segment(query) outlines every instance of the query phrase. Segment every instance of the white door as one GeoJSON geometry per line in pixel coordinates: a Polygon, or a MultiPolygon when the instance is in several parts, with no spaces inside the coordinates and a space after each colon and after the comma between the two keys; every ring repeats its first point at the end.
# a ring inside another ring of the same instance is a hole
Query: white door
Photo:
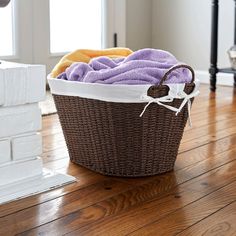
{"type": "Polygon", "coordinates": [[[8,60],[29,63],[38,63],[47,65],[48,73],[52,68],[65,53],[80,48],[92,48],[96,49],[114,46],[114,35],[118,35],[116,46],[125,46],[125,27],[126,23],[125,0],[34,0],[12,0],[10,5],[6,8],[0,9],[0,19],[2,10],[2,19],[8,23],[2,29],[0,21],[0,30],[3,29],[6,34],[5,41],[0,43],[6,52],[2,51],[0,46],[0,57],[8,60]],[[5,47],[6,41],[8,42],[8,47],[5,47]]]}

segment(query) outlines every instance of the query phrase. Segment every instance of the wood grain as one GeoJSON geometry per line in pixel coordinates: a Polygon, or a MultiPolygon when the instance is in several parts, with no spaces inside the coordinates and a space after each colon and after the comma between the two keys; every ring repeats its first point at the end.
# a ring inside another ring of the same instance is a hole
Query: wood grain
{"type": "MultiPolygon", "coordinates": [[[[48,231],[54,235],[60,235],[56,232],[63,232],[63,234],[79,228],[80,230],[75,231],[75,234],[81,235],[92,235],[97,232],[101,235],[110,235],[114,229],[118,235],[122,234],[118,228],[120,224],[123,230],[133,226],[134,227],[141,224],[139,218],[142,219],[142,214],[148,214],[155,219],[160,216],[161,210],[163,215],[165,210],[168,212],[172,211],[178,207],[183,206],[177,204],[177,199],[186,194],[188,197],[188,201],[197,199],[206,194],[206,192],[201,192],[198,190],[189,190],[187,184],[185,190],[183,186],[166,192],[164,198],[164,191],[160,187],[160,183],[154,183],[143,186],[131,191],[131,190],[113,197],[108,200],[104,201],[85,209],[75,212],[74,213],[59,219],[51,223],[46,224],[34,230],[29,231],[26,235],[35,235],[33,234],[47,235],[48,231]],[[118,218],[120,222],[116,221],[114,225],[109,225],[110,220],[104,222],[104,219],[110,219],[114,215],[118,215],[114,218],[118,218]],[[84,226],[84,217],[92,213],[93,211],[93,217],[86,221],[87,227],[81,229],[84,226]],[[124,217],[126,218],[120,220],[127,210],[130,218],[124,217]],[[153,201],[150,205],[146,204],[142,208],[142,202],[153,201]],[[152,213],[146,213],[152,209],[157,209],[157,211],[152,213]],[[99,222],[103,225],[104,231],[101,231],[99,222]],[[142,212],[139,216],[137,209],[141,209],[142,212]],[[135,214],[135,217],[131,214],[135,214]],[[108,229],[106,226],[108,223],[108,229]],[[160,199],[154,201],[155,199],[160,199]]],[[[205,183],[201,179],[198,183],[194,183],[195,188],[200,188],[205,189],[206,187],[205,183]]],[[[144,217],[144,222],[151,218],[148,217],[144,217]]],[[[213,191],[213,189],[208,188],[209,191],[213,191]]]]}
{"type": "Polygon", "coordinates": [[[232,235],[230,236],[236,235],[236,201],[232,202],[234,203],[229,204],[210,216],[200,221],[191,227],[190,227],[178,234],[180,236],[192,236],[197,235],[201,236],[214,235],[232,235]]]}
{"type": "Polygon", "coordinates": [[[140,229],[136,231],[129,235],[135,236],[140,235],[156,236],[158,231],[158,235],[162,236],[169,235],[175,235],[178,233],[191,226],[210,215],[220,210],[226,206],[236,201],[236,192],[235,190],[236,186],[236,182],[234,182],[226,186],[192,203],[180,210],[175,211],[174,213],[167,216],[140,229]]]}
{"type": "Polygon", "coordinates": [[[75,176],[79,181],[70,185],[44,193],[0,206],[0,236],[15,235],[62,235],[66,234],[73,235],[110,235],[114,236],[125,235],[191,235],[195,236],[204,235],[236,235],[236,190],[236,91],[229,87],[219,87],[216,93],[209,93],[208,87],[203,85],[201,89],[201,95],[196,99],[192,109],[193,128],[186,127],[184,133],[174,171],[162,175],[143,178],[120,178],[103,176],[76,165],[70,162],[59,120],[57,115],[43,117],[43,127],[42,131],[44,152],[42,156],[45,167],[75,176]]]}
{"type": "Polygon", "coordinates": [[[90,185],[89,187],[80,189],[69,194],[65,197],[60,197],[50,201],[18,212],[4,217],[0,218],[0,224],[5,226],[0,228],[0,235],[8,235],[6,234],[14,235],[23,231],[31,228],[48,222],[49,221],[54,220],[74,211],[87,207],[93,204],[97,201],[100,201],[113,195],[126,190],[132,186],[112,180],[107,180],[107,181],[96,183],[98,184],[90,185]],[[35,212],[41,213],[39,217],[35,223],[35,212]],[[14,224],[15,221],[18,224],[14,224]]]}
{"type": "MultiPolygon", "coordinates": [[[[236,180],[235,171],[232,172],[228,170],[232,170],[236,167],[236,161],[231,168],[231,163],[218,169],[211,171],[206,174],[196,178],[168,191],[163,190],[153,198],[145,199],[145,202],[139,201],[132,206],[121,211],[114,215],[110,215],[108,219],[105,217],[93,223],[78,229],[71,234],[74,235],[95,235],[96,233],[99,235],[112,235],[113,230],[118,235],[126,235],[131,232],[137,227],[141,227],[156,221],[156,220],[161,218],[195,201],[200,199],[206,195],[236,180]],[[224,176],[231,176],[225,182],[224,176]]],[[[100,205],[109,212],[111,211],[110,207],[114,205],[105,202],[100,205]]],[[[128,198],[126,202],[131,202],[128,198]]],[[[142,235],[143,232],[138,235],[142,235]]]]}

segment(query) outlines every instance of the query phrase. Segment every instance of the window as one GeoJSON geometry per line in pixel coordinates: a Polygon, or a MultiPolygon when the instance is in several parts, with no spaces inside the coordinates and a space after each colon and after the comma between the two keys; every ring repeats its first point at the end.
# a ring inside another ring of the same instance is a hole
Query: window
{"type": "Polygon", "coordinates": [[[126,4],[126,0],[11,0],[11,2],[6,8],[0,8],[0,58],[4,60],[13,61],[21,63],[34,63],[47,65],[48,74],[61,57],[68,52],[80,48],[97,49],[107,47],[111,47],[115,44],[113,36],[116,32],[118,36],[118,46],[125,46],[126,41],[125,37],[126,27],[125,21],[126,13],[125,8],[126,4]]]}
{"type": "Polygon", "coordinates": [[[0,8],[0,36],[1,34],[0,41],[0,56],[10,56],[14,55],[13,38],[13,31],[12,8],[12,3],[10,3],[7,7],[3,8],[0,8]]]}
{"type": "Polygon", "coordinates": [[[102,24],[102,4],[103,0],[59,0],[50,0],[50,53],[57,53],[66,52],[74,50],[78,48],[90,48],[97,49],[102,48],[102,38],[103,33],[102,24]]]}

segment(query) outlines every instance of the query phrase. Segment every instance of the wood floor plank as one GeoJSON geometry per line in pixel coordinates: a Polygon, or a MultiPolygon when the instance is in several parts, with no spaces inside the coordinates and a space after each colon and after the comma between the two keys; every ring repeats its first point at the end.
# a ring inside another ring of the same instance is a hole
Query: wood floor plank
{"type": "Polygon", "coordinates": [[[233,124],[231,124],[232,126],[228,128],[221,130],[216,130],[209,134],[196,139],[191,140],[180,144],[179,153],[184,152],[198,147],[204,145],[208,143],[214,142],[225,137],[236,134],[236,126],[233,124]]]}
{"type": "MultiPolygon", "coordinates": [[[[138,230],[128,235],[137,236],[141,235],[146,236],[156,236],[158,231],[158,235],[162,236],[171,235],[175,235],[179,233],[190,226],[195,224],[206,217],[218,211],[228,205],[236,202],[236,192],[235,190],[236,186],[236,181],[204,197],[199,200],[194,202],[183,208],[178,210],[172,214],[169,215],[138,230]]],[[[228,235],[226,234],[220,234],[223,235],[228,235]]]]}
{"type": "Polygon", "coordinates": [[[201,127],[197,128],[199,129],[194,129],[190,132],[185,132],[183,136],[182,144],[188,142],[192,141],[192,140],[200,138],[204,136],[215,136],[216,130],[219,131],[226,130],[226,129],[234,127],[234,125],[236,122],[236,117],[234,117],[234,118],[221,121],[215,123],[207,126],[201,127]]]}
{"type": "Polygon", "coordinates": [[[214,235],[215,230],[222,229],[235,235],[235,215],[236,205],[235,201],[236,173],[236,91],[229,87],[219,86],[216,93],[210,93],[208,86],[202,84],[200,96],[195,99],[191,113],[193,128],[186,127],[176,163],[174,172],[170,172],[163,175],[143,178],[120,178],[103,176],[76,165],[70,162],[59,120],[57,114],[43,117],[42,131],[43,141],[43,159],[44,167],[75,176],[79,181],[70,185],[11,203],[0,206],[0,236],[14,235],[18,233],[22,235],[62,235],[67,232],[76,235],[109,235],[116,236],[129,234],[136,235],[173,235],[177,233],[184,235],[214,235]]]}
{"type": "Polygon", "coordinates": [[[197,128],[202,126],[207,125],[213,124],[220,120],[226,119],[230,119],[228,118],[231,117],[233,118],[232,113],[235,113],[236,111],[236,107],[228,106],[226,106],[223,108],[218,110],[218,108],[215,108],[219,111],[215,112],[215,109],[211,110],[210,110],[207,112],[199,113],[195,115],[190,114],[193,122],[193,126],[191,127],[187,126],[186,125],[185,130],[191,131],[193,127],[194,128],[197,128]]]}
{"type": "Polygon", "coordinates": [[[98,201],[101,201],[118,193],[126,190],[132,187],[131,186],[114,180],[107,180],[87,187],[73,192],[64,197],[57,198],[48,202],[42,203],[41,205],[29,208],[7,216],[0,218],[0,225],[4,225],[4,227],[0,227],[0,235],[14,235],[31,228],[43,224],[47,223],[47,222],[61,217],[72,212],[89,206],[94,204],[98,201]],[[38,212],[39,216],[35,222],[35,213],[38,212]],[[17,222],[17,224],[13,223],[17,222]]]}
{"type": "Polygon", "coordinates": [[[234,97],[227,97],[226,95],[226,97],[219,99],[213,99],[207,100],[197,103],[197,99],[196,102],[196,106],[195,103],[194,103],[192,112],[190,113],[195,114],[204,112],[208,112],[210,110],[214,110],[216,108],[223,108],[225,106],[232,106],[232,108],[235,101],[234,97]]]}
{"type": "Polygon", "coordinates": [[[67,148],[63,147],[59,148],[58,148],[48,152],[44,152],[42,156],[43,162],[43,163],[47,164],[46,163],[50,162],[55,161],[66,158],[69,158],[69,154],[68,153],[67,148]]]}
{"type": "MultiPolygon", "coordinates": [[[[57,230],[55,229],[59,229],[58,232],[68,233],[72,229],[80,228],[86,225],[88,226],[80,230],[77,229],[75,233],[79,235],[83,232],[87,232],[83,234],[92,235],[96,232],[99,232],[99,235],[109,235],[102,231],[98,231],[96,230],[104,227],[100,225],[105,225],[109,222],[109,218],[115,221],[109,229],[116,229],[117,235],[120,233],[115,225],[121,225],[125,227],[130,221],[129,217],[134,218],[133,212],[139,213],[139,209],[145,210],[150,208],[154,209],[157,203],[152,199],[158,199],[164,196],[174,195],[178,194],[179,189],[185,189],[191,192],[194,192],[194,197],[192,201],[196,200],[198,195],[198,199],[207,194],[207,191],[212,191],[236,179],[236,170],[234,170],[234,166],[236,166],[236,150],[230,154],[224,156],[231,156],[232,159],[227,161],[234,161],[233,167],[231,166],[231,162],[216,169],[211,171],[207,171],[207,174],[201,176],[201,170],[212,165],[204,163],[205,161],[189,168],[177,176],[178,174],[169,173],[169,175],[164,175],[153,181],[122,193],[107,200],[101,202],[87,209],[80,210],[69,215],[28,232],[26,235],[32,235],[36,234],[45,235],[49,233],[55,235],[57,230]],[[93,217],[86,221],[79,215],[85,217],[93,212],[94,212],[93,217]],[[191,178],[191,174],[198,172],[198,178],[191,178]],[[120,223],[119,220],[123,215],[128,215],[120,223]],[[225,175],[232,177],[224,178],[225,175]],[[185,182],[190,179],[192,181],[185,182]],[[106,219],[109,216],[108,222],[106,219]],[[208,182],[206,187],[206,181],[208,182]],[[126,213],[121,213],[125,211],[126,213]]],[[[172,210],[176,206],[175,201],[172,205],[172,210]]],[[[224,161],[221,155],[218,160],[224,161]]],[[[143,210],[138,217],[142,218],[143,210]]],[[[106,228],[106,232],[112,233],[106,228]]],[[[208,162],[213,162],[210,158],[208,162]]],[[[136,220],[132,223],[136,225],[136,220]]],[[[166,207],[164,204],[163,212],[166,207]]],[[[171,211],[169,207],[167,211],[171,211]]],[[[145,222],[149,219],[145,218],[145,222]]]]}
{"type": "Polygon", "coordinates": [[[215,141],[217,142],[212,142],[189,151],[180,153],[177,158],[175,167],[179,165],[179,164],[182,166],[186,166],[192,163],[196,163],[198,161],[204,160],[204,159],[213,157],[215,155],[234,148],[235,147],[236,139],[236,135],[232,135],[222,139],[215,141]]]}
{"type": "Polygon", "coordinates": [[[42,193],[43,194],[33,196],[23,199],[10,203],[5,204],[0,206],[0,217],[4,217],[5,216],[28,208],[34,206],[38,205],[43,203],[66,195],[78,190],[89,186],[92,184],[98,183],[107,179],[109,178],[104,176],[103,176],[84,169],[84,168],[80,167],[76,166],[77,173],[74,173],[74,178],[75,176],[78,180],[77,182],[61,188],[42,193]]]}
{"type": "Polygon", "coordinates": [[[217,235],[228,236],[226,235],[232,236],[236,235],[236,201],[234,201],[234,202],[221,209],[215,213],[197,223],[178,234],[180,236],[198,236],[217,235]]]}
{"type": "MultiPolygon", "coordinates": [[[[113,232],[117,232],[113,235],[120,235],[125,235],[125,232],[120,232],[123,227],[122,223],[118,226],[114,227],[114,231],[110,228],[114,226],[109,226],[109,231],[108,233],[106,227],[104,223],[105,232],[98,228],[98,231],[94,230],[94,226],[91,224],[102,219],[108,217],[112,216],[115,212],[119,212],[118,207],[122,208],[122,205],[117,205],[114,198],[109,201],[98,204],[74,213],[67,217],[62,218],[54,222],[52,222],[37,228],[21,234],[25,236],[36,235],[56,235],[54,236],[66,234],[72,231],[72,235],[112,235],[113,232]],[[116,227],[121,228],[118,231],[116,227]],[[87,225],[86,229],[82,228],[87,225]],[[92,227],[89,230],[89,225],[92,227]]],[[[189,191],[183,192],[179,191],[175,191],[167,197],[166,197],[164,201],[159,201],[160,204],[164,204],[166,202],[170,202],[175,196],[179,196],[182,194],[188,194],[190,199],[196,199],[201,195],[195,191],[194,193],[189,191]]],[[[140,223],[139,219],[137,222],[138,226],[140,223]]],[[[144,213],[142,217],[146,216],[144,213]]],[[[142,221],[145,221],[144,217],[142,221]]],[[[126,227],[126,225],[123,226],[126,227]]]]}
{"type": "MultiPolygon", "coordinates": [[[[212,171],[212,173],[209,172],[203,176],[197,178],[192,182],[188,182],[169,192],[162,198],[153,199],[150,201],[145,201],[145,203],[141,204],[114,216],[100,220],[88,225],[73,231],[71,235],[96,235],[96,234],[105,236],[108,235],[112,235],[112,232],[116,232],[116,235],[126,235],[134,231],[137,227],[140,228],[148,224],[153,225],[155,221],[168,215],[172,215],[177,209],[181,209],[185,206],[198,200],[235,180],[235,169],[235,163],[223,167],[218,170],[212,171]],[[225,176],[229,176],[230,174],[231,178],[225,178],[225,176]]],[[[231,188],[230,186],[231,192],[227,193],[228,197],[231,193],[232,195],[231,201],[236,195],[236,191],[231,188]]],[[[136,235],[143,235],[148,230],[144,230],[136,235]]],[[[160,225],[166,228],[168,223],[160,225]]],[[[160,231],[153,230],[153,235],[160,231]]],[[[173,235],[167,233],[159,235],[173,235]]],[[[236,182],[234,182],[234,187],[236,187],[236,182]]],[[[109,204],[104,204],[104,208],[107,205],[109,204]]]]}

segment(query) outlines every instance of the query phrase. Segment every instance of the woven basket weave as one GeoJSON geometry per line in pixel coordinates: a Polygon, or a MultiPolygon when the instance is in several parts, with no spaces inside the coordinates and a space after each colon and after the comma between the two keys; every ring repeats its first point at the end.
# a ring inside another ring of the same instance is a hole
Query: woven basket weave
{"type": "MultiPolygon", "coordinates": [[[[149,176],[166,172],[173,170],[183,132],[188,116],[188,110],[186,104],[177,117],[174,112],[156,104],[150,104],[143,117],[139,116],[144,107],[144,103],[120,103],[108,102],[74,96],[53,95],[68,149],[71,161],[94,171],[107,175],[127,177],[132,177],[149,176]]],[[[171,72],[171,71],[183,66],[187,68],[192,72],[193,78],[192,82],[185,85],[185,92],[188,93],[192,92],[194,88],[194,73],[191,67],[184,65],[179,65],[167,72],[158,86],[151,86],[148,91],[148,95],[155,98],[167,95],[169,87],[162,84],[171,72]]],[[[182,99],[174,99],[174,101],[167,104],[178,108],[182,104],[182,99]]]]}

